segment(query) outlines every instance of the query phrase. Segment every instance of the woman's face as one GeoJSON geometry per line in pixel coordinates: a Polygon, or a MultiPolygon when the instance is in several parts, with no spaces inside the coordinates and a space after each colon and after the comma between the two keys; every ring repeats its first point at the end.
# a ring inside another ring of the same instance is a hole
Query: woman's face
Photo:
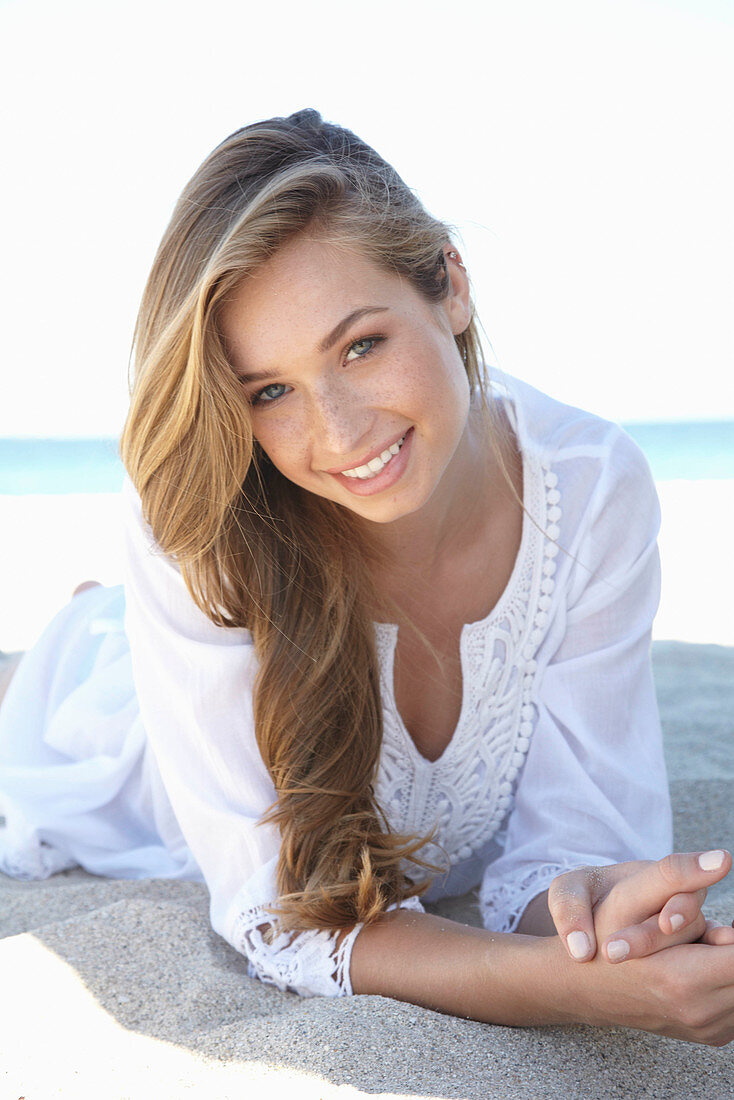
{"type": "Polygon", "coordinates": [[[251,401],[253,433],[269,458],[285,477],[308,491],[337,502],[366,519],[384,524],[419,510],[447,482],[446,471],[460,459],[469,406],[469,382],[453,336],[465,330],[471,316],[467,278],[456,260],[447,259],[453,287],[450,296],[439,304],[429,303],[403,279],[383,270],[357,252],[302,235],[286,245],[240,286],[223,308],[221,324],[228,353],[251,401]]]}

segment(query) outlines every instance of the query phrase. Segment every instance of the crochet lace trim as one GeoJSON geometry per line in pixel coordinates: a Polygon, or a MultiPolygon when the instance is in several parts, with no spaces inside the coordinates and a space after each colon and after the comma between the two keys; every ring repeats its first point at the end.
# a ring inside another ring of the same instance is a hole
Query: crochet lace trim
{"type": "MultiPolygon", "coordinates": [[[[255,906],[241,913],[235,921],[231,941],[234,947],[248,957],[248,974],[283,991],[290,991],[305,996],[343,996],[352,994],[350,971],[351,954],[356,938],[364,925],[358,924],[348,931],[309,930],[301,932],[284,932],[278,930],[277,923],[263,906],[255,906]]],[[[399,905],[390,906],[388,911],[399,907],[419,911],[423,909],[418,899],[412,896],[399,905]]]]}
{"type": "Polygon", "coordinates": [[[583,865],[576,862],[563,862],[530,867],[520,867],[515,874],[499,882],[493,882],[490,874],[485,877],[479,896],[479,902],[483,925],[487,928],[499,932],[514,932],[528,904],[538,895],[546,891],[555,877],[570,870],[574,870],[583,865]]]}
{"type": "Polygon", "coordinates": [[[383,680],[383,743],[375,793],[395,831],[427,833],[437,824],[437,844],[427,845],[423,853],[430,861],[445,862],[444,851],[453,866],[479,853],[497,833],[512,808],[517,782],[529,748],[537,717],[536,687],[537,651],[549,628],[561,515],[558,477],[540,457],[528,451],[524,455],[525,514],[521,546],[513,573],[502,598],[486,619],[463,627],[460,646],[464,691],[460,718],[451,741],[441,758],[431,763],[419,754],[396,708],[393,684],[397,626],[376,623],[376,640],[383,680]]]}

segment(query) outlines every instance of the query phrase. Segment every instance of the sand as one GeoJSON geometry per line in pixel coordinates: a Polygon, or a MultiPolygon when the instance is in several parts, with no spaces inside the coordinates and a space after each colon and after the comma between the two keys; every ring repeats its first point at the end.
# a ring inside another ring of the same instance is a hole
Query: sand
{"type": "MultiPolygon", "coordinates": [[[[107,881],[75,869],[41,883],[20,883],[0,876],[0,1100],[45,1100],[52,1097],[146,1100],[198,1096],[229,1098],[291,1097],[306,1100],[358,1097],[462,1098],[466,1100],[661,1098],[722,1100],[734,1096],[734,1048],[712,1049],[623,1029],[596,1030],[584,1027],[509,1029],[449,1017],[384,998],[301,999],[246,978],[243,959],[210,930],[205,888],[193,883],[107,881]]],[[[676,819],[677,848],[731,847],[734,842],[734,648],[656,642],[654,656],[676,819]]],[[[734,883],[724,882],[709,893],[708,912],[722,920],[734,917],[734,883]]],[[[472,895],[438,907],[446,915],[478,924],[472,895]]]]}

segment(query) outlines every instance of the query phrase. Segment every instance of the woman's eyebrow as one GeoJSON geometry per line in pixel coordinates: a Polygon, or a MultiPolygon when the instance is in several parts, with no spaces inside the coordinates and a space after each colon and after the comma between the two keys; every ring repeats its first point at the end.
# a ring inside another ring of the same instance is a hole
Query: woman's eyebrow
{"type": "MultiPolygon", "coordinates": [[[[331,332],[318,344],[317,349],[320,353],[324,353],[332,348],[343,336],[354,322],[365,315],[387,311],[390,307],[363,307],[353,311],[337,324],[331,332]]],[[[270,380],[278,376],[279,371],[264,371],[262,372],[254,372],[238,373],[241,381],[247,383],[256,383],[270,380]]]]}
{"type": "Polygon", "coordinates": [[[336,325],[332,331],[319,343],[317,351],[324,353],[331,349],[343,336],[349,328],[355,321],[364,316],[369,314],[387,311],[389,307],[363,307],[352,312],[336,325]]]}

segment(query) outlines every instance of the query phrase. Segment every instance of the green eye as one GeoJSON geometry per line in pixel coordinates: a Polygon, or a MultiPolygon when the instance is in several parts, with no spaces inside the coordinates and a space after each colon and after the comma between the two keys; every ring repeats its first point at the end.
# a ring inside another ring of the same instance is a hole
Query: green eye
{"type": "Polygon", "coordinates": [[[281,397],[287,388],[284,384],[277,384],[273,383],[268,385],[252,396],[252,404],[271,403],[281,397]],[[280,392],[272,392],[274,391],[282,391],[280,392]]]}
{"type": "Polygon", "coordinates": [[[348,362],[358,358],[363,358],[372,352],[376,347],[385,337],[374,336],[361,339],[356,341],[350,346],[346,358],[348,362]]]}

